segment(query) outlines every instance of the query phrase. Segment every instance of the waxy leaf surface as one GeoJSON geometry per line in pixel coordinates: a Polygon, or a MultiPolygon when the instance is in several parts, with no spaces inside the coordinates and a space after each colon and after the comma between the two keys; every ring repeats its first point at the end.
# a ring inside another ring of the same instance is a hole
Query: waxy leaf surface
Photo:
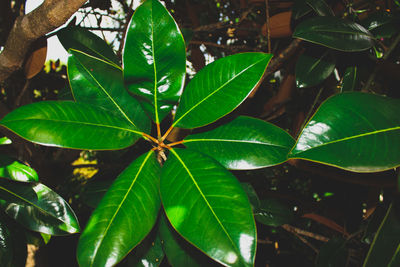
{"type": "Polygon", "coordinates": [[[68,59],[68,76],[73,95],[76,101],[95,105],[108,110],[124,118],[135,127],[147,133],[150,131],[151,124],[149,119],[144,112],[139,102],[128,93],[124,86],[122,70],[118,67],[107,62],[76,50],[69,50],[70,55],[68,59]]]}
{"type": "Polygon", "coordinates": [[[4,126],[27,140],[44,145],[80,149],[104,150],[125,148],[131,145],[140,138],[142,133],[124,118],[115,115],[103,109],[88,104],[71,102],[67,101],[63,102],[55,101],[43,101],[36,103],[30,104],[19,108],[6,115],[0,122],[0,124],[4,126]]]}
{"type": "Polygon", "coordinates": [[[357,66],[349,66],[351,67],[347,67],[343,76],[342,84],[341,85],[341,91],[344,92],[350,91],[354,91],[356,87],[358,81],[357,66]]]}
{"type": "Polygon", "coordinates": [[[357,172],[376,172],[390,169],[400,165],[400,116],[400,100],[390,98],[377,95],[355,92],[350,92],[333,96],[324,102],[307,124],[299,137],[295,146],[288,157],[299,158],[322,163],[357,172]]]}
{"type": "Polygon", "coordinates": [[[275,227],[292,222],[294,218],[294,214],[291,208],[283,203],[275,199],[269,198],[271,199],[262,199],[259,206],[255,208],[254,213],[255,219],[259,222],[266,225],[275,227]]]}
{"type": "Polygon", "coordinates": [[[153,229],[141,243],[127,256],[126,260],[122,261],[126,264],[120,264],[124,267],[156,267],[160,266],[161,262],[162,262],[165,255],[163,249],[160,238],[158,234],[158,224],[153,228],[153,229]]]}
{"type": "Polygon", "coordinates": [[[274,125],[258,119],[244,116],[240,116],[228,123],[210,131],[191,135],[185,138],[184,145],[190,148],[204,153],[215,159],[225,167],[229,169],[239,170],[254,169],[276,165],[285,162],[288,154],[295,142],[291,136],[285,131],[274,125]]]}
{"type": "Polygon", "coordinates": [[[8,156],[0,154],[0,177],[2,177],[17,181],[25,182],[30,181],[38,181],[38,176],[35,170],[26,165],[21,163],[18,161],[8,157],[8,156]]]}
{"type": "Polygon", "coordinates": [[[3,217],[3,214],[0,214],[0,261],[3,267],[13,267],[12,262],[14,254],[13,247],[13,243],[12,234],[7,226],[7,224],[3,217]]]}
{"type": "Polygon", "coordinates": [[[207,266],[207,267],[222,266],[214,261],[185,240],[185,239],[176,232],[170,224],[164,213],[161,217],[159,229],[159,234],[162,241],[162,245],[166,255],[168,261],[171,266],[185,266],[196,267],[207,266]]]}
{"type": "Polygon", "coordinates": [[[306,4],[310,6],[319,16],[333,16],[334,14],[334,13],[327,3],[323,0],[305,0],[306,4]]]}
{"type": "Polygon", "coordinates": [[[135,246],[141,242],[150,231],[155,224],[160,206],[160,202],[158,188],[159,182],[160,166],[157,161],[154,152],[150,151],[136,159],[131,165],[122,172],[105,195],[92,215],[86,227],[79,240],[77,256],[80,266],[111,266],[117,263],[125,257],[135,246]]]}
{"type": "Polygon", "coordinates": [[[331,75],[335,68],[336,61],[333,55],[329,51],[324,49],[323,51],[319,51],[316,53],[305,52],[305,53],[300,55],[297,61],[295,70],[296,80],[296,86],[299,88],[304,88],[313,86],[321,83],[327,78],[331,75]]]}
{"type": "Polygon", "coordinates": [[[296,28],[293,34],[293,37],[301,39],[334,49],[348,52],[361,51],[371,48],[374,44],[374,38],[368,30],[356,23],[339,18],[330,16],[324,16],[320,17],[315,17],[307,20],[299,24],[296,28]]]}
{"type": "Polygon", "coordinates": [[[130,92],[140,98],[144,109],[156,123],[159,123],[169,112],[177,102],[181,94],[183,88],[186,71],[186,55],[185,44],[181,33],[175,21],[162,4],[157,0],[148,0],[136,9],[129,26],[125,43],[124,53],[123,57],[125,81],[130,92]]]}
{"type": "Polygon", "coordinates": [[[220,59],[208,65],[204,68],[189,82],[182,95],[176,114],[173,126],[184,128],[195,128],[209,124],[229,113],[237,107],[249,94],[256,86],[260,80],[272,56],[271,54],[257,53],[241,53],[220,59]]]}
{"type": "MultiPolygon", "coordinates": [[[[398,204],[391,204],[376,234],[366,257],[364,262],[363,267],[390,266],[390,263],[396,261],[398,256],[398,249],[400,246],[400,218],[398,210],[398,204]]],[[[394,267],[395,265],[391,265],[394,267]]]]}
{"type": "Polygon", "coordinates": [[[240,184],[235,177],[216,161],[203,154],[186,149],[175,149],[170,151],[170,155],[163,168],[160,187],[161,199],[169,221],[179,234],[214,260],[228,266],[252,266],[254,262],[256,241],[256,231],[250,203],[240,184]]]}
{"type": "Polygon", "coordinates": [[[256,86],[260,80],[272,56],[271,54],[257,53],[243,53],[225,57],[213,62],[204,68],[190,81],[182,95],[176,114],[173,126],[184,128],[195,128],[209,124],[224,116],[239,106],[256,86]]]}
{"type": "Polygon", "coordinates": [[[70,49],[78,50],[109,62],[117,66],[121,66],[119,60],[113,50],[105,41],[95,34],[85,29],[80,27],[69,26],[62,29],[57,32],[57,36],[61,43],[67,51],[70,49]]]}
{"type": "Polygon", "coordinates": [[[2,200],[1,205],[9,216],[30,230],[53,235],[63,235],[80,232],[77,219],[73,211],[65,200],[56,193],[41,183],[30,183],[13,181],[4,178],[0,178],[0,197],[2,200]]]}

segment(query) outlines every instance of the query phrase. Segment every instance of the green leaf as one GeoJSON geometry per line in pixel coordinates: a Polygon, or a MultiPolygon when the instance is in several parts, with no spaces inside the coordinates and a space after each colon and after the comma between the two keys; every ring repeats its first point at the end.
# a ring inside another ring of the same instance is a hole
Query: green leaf
{"type": "Polygon", "coordinates": [[[292,222],[294,218],[294,215],[292,209],[286,205],[275,199],[261,199],[259,207],[255,208],[254,215],[256,220],[261,223],[266,225],[275,227],[292,222]]]}
{"type": "Polygon", "coordinates": [[[128,93],[124,86],[122,70],[118,67],[107,62],[75,50],[69,50],[70,55],[68,59],[68,76],[74,98],[78,102],[92,104],[108,110],[124,118],[135,127],[147,133],[150,131],[151,123],[149,119],[145,114],[138,101],[128,93]]]}
{"type": "Polygon", "coordinates": [[[108,180],[104,181],[98,181],[94,180],[96,181],[91,181],[86,184],[85,187],[84,191],[81,195],[80,197],[84,203],[88,205],[89,207],[96,208],[106,192],[107,192],[111,185],[113,181],[108,180]]]}
{"type": "Polygon", "coordinates": [[[259,82],[272,56],[271,54],[257,53],[242,53],[223,58],[211,63],[204,68],[192,79],[183,92],[177,111],[173,126],[184,128],[195,128],[209,124],[224,116],[233,110],[241,103],[242,103],[259,82]]]}
{"type": "Polygon", "coordinates": [[[73,211],[65,200],[56,193],[44,185],[40,183],[31,182],[31,183],[13,181],[8,179],[0,178],[0,198],[3,200],[1,204],[7,214],[25,227],[33,231],[54,235],[63,235],[72,233],[76,233],[80,231],[77,219],[73,211]]]}
{"type": "Polygon", "coordinates": [[[249,183],[241,183],[242,187],[246,193],[247,196],[252,206],[253,212],[260,207],[261,203],[255,190],[251,184],[249,183]]]}
{"type": "Polygon", "coordinates": [[[0,145],[7,145],[12,143],[12,142],[9,138],[5,137],[1,137],[3,138],[0,138],[0,145]]]}
{"type": "Polygon", "coordinates": [[[295,146],[289,155],[290,158],[297,158],[309,160],[357,172],[376,172],[390,169],[400,165],[400,116],[400,100],[382,96],[357,92],[350,92],[333,96],[324,102],[306,125],[298,139],[295,146]]]}
{"type": "Polygon", "coordinates": [[[347,263],[348,253],[346,249],[346,241],[342,238],[332,238],[326,243],[322,246],[318,254],[316,261],[316,267],[341,267],[346,266],[347,263]]]}
{"type": "Polygon", "coordinates": [[[334,13],[327,3],[323,0],[306,0],[307,5],[308,5],[320,16],[334,16],[334,13]]]}
{"type": "Polygon", "coordinates": [[[158,227],[155,227],[151,233],[128,255],[122,266],[131,267],[158,267],[161,263],[164,257],[164,252],[162,247],[161,240],[158,234],[158,227]]]}
{"type": "Polygon", "coordinates": [[[314,10],[317,15],[322,16],[333,16],[334,14],[332,10],[327,3],[323,0],[296,0],[292,8],[292,17],[295,21],[296,20],[303,17],[309,13],[313,10],[314,10]]]}
{"type": "Polygon", "coordinates": [[[49,146],[55,146],[67,148],[99,150],[120,149],[130,146],[141,137],[142,133],[122,117],[114,116],[105,110],[88,104],[81,103],[54,101],[43,101],[23,106],[6,115],[0,122],[0,124],[4,126],[29,141],[49,146]]]}
{"type": "Polygon", "coordinates": [[[400,244],[400,220],[398,206],[399,205],[391,204],[375,236],[364,262],[363,267],[387,266],[393,259],[393,262],[397,260],[398,254],[398,248],[400,244]]]}
{"type": "Polygon", "coordinates": [[[240,184],[234,176],[211,158],[197,152],[184,149],[172,150],[163,168],[161,178],[160,191],[162,202],[168,218],[175,230],[187,240],[214,260],[228,266],[252,266],[254,262],[256,242],[256,231],[251,207],[248,199],[240,184]]]}
{"type": "Polygon", "coordinates": [[[26,267],[27,250],[26,243],[24,235],[25,229],[18,225],[9,218],[2,212],[0,214],[0,261],[2,267],[26,267]]]}
{"type": "Polygon", "coordinates": [[[5,155],[0,154],[0,177],[2,177],[17,181],[25,182],[30,181],[38,181],[38,176],[35,170],[26,165],[25,165],[21,163],[16,160],[12,159],[5,155]]]}
{"type": "Polygon", "coordinates": [[[297,20],[305,16],[311,12],[312,10],[311,6],[307,4],[308,3],[304,0],[295,0],[293,5],[292,8],[292,18],[295,20],[297,20]]]}
{"type": "Polygon", "coordinates": [[[228,123],[213,130],[188,136],[184,141],[184,145],[190,148],[204,153],[215,159],[225,167],[229,169],[240,170],[261,168],[276,165],[286,161],[288,153],[294,144],[294,140],[288,133],[276,126],[267,122],[253,118],[244,116],[240,116],[228,123]]]}
{"type": "Polygon", "coordinates": [[[170,265],[175,267],[183,266],[198,267],[205,266],[209,267],[218,266],[222,266],[211,259],[204,254],[189,243],[175,231],[168,221],[164,213],[161,217],[159,231],[160,236],[162,245],[170,265]]]}
{"type": "Polygon", "coordinates": [[[137,245],[141,242],[150,231],[155,224],[160,206],[160,202],[158,190],[159,181],[160,167],[152,150],[136,159],[132,164],[121,173],[101,201],[89,220],[87,225],[80,238],[77,251],[77,255],[78,261],[81,266],[111,266],[117,263],[121,260],[137,245]]]}
{"type": "Polygon", "coordinates": [[[163,119],[177,102],[181,94],[184,83],[186,71],[186,53],[184,40],[178,26],[166,9],[158,0],[148,0],[136,9],[129,26],[125,43],[125,49],[123,57],[124,67],[124,74],[126,83],[130,92],[141,98],[144,110],[149,113],[151,117],[156,123],[160,123],[163,119]]]}
{"type": "Polygon", "coordinates": [[[3,217],[1,213],[0,216],[0,261],[3,267],[12,267],[13,262],[13,241],[12,236],[8,227],[7,226],[6,222],[3,217]]]}
{"type": "Polygon", "coordinates": [[[361,21],[361,25],[362,25],[378,38],[389,38],[395,34],[398,30],[398,19],[396,19],[391,13],[381,10],[383,11],[378,11],[370,15],[365,19],[361,21]]]}
{"type": "Polygon", "coordinates": [[[343,92],[354,91],[356,87],[358,81],[358,77],[357,73],[358,71],[358,67],[356,66],[351,66],[347,68],[346,68],[343,78],[341,86],[341,91],[343,92]]]}
{"type": "Polygon", "coordinates": [[[313,86],[317,85],[321,83],[331,75],[335,68],[336,61],[335,58],[328,49],[319,50],[321,49],[312,49],[300,55],[297,61],[295,70],[296,80],[296,86],[299,88],[304,88],[313,86]]]}
{"type": "Polygon", "coordinates": [[[398,246],[394,255],[388,265],[388,267],[393,267],[400,266],[400,243],[399,246],[398,246]]]}
{"type": "Polygon", "coordinates": [[[357,23],[345,20],[340,18],[328,16],[324,16],[322,17],[315,17],[307,20],[299,24],[296,28],[293,34],[293,37],[301,39],[334,49],[347,52],[362,51],[371,48],[374,44],[374,38],[369,31],[357,23]]]}
{"type": "Polygon", "coordinates": [[[95,34],[83,28],[79,27],[71,26],[62,29],[57,32],[57,36],[63,46],[64,46],[65,50],[73,49],[81,51],[86,53],[109,62],[117,66],[121,66],[118,58],[115,54],[112,48],[102,39],[95,34]]]}

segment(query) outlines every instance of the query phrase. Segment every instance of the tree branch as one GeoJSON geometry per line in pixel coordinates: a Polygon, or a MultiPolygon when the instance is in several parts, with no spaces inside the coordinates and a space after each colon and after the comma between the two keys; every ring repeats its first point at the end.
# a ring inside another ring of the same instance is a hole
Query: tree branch
{"type": "Polygon", "coordinates": [[[0,55],[0,82],[2,82],[8,78],[11,74],[21,68],[30,46],[36,39],[54,30],[66,22],[87,0],[45,0],[43,4],[28,14],[17,18],[7,40],[3,50],[0,55]]]}

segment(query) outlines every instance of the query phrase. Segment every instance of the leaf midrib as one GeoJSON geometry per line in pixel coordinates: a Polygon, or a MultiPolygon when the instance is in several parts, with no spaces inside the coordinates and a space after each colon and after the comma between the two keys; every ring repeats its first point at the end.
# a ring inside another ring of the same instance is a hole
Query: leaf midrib
{"type": "MultiPolygon", "coordinates": [[[[180,157],[177,152],[173,149],[169,150],[175,155],[178,160],[182,165],[188,174],[196,188],[200,194],[202,198],[205,202],[207,206],[220,226],[224,232],[235,249],[238,250],[234,242],[222,223],[219,218],[216,214],[214,210],[208,201],[206,197],[203,193],[201,189],[193,176],[189,169],[184,162],[180,157]]],[[[240,261],[243,261],[242,257],[238,257],[242,260],[240,261]]]]}
{"type": "Polygon", "coordinates": [[[28,119],[8,120],[4,121],[4,120],[0,123],[5,124],[8,122],[31,121],[45,121],[62,123],[79,124],[87,125],[92,126],[108,128],[114,129],[131,132],[136,134],[143,135],[143,133],[139,131],[136,131],[132,129],[119,127],[110,125],[99,124],[86,122],[75,121],[57,120],[53,119],[37,118],[28,118],[28,119]]]}
{"type": "Polygon", "coordinates": [[[160,123],[159,118],[158,109],[158,105],[157,86],[158,86],[156,60],[155,56],[154,43],[154,16],[153,18],[154,12],[153,7],[152,5],[151,12],[151,34],[152,52],[153,60],[154,80],[154,89],[153,87],[154,93],[154,98],[155,118],[155,123],[158,124],[160,123]]]}
{"type": "MultiPolygon", "coordinates": [[[[65,225],[69,225],[67,223],[62,220],[58,219],[60,218],[55,217],[50,213],[45,210],[39,206],[17,194],[13,193],[15,192],[10,191],[2,186],[0,186],[0,190],[1,189],[10,194],[33,206],[45,214],[48,214],[52,217],[59,221],[65,225]]],[[[70,226],[76,230],[79,230],[72,226],[70,226]]]]}
{"type": "Polygon", "coordinates": [[[262,141],[244,140],[226,139],[186,139],[188,140],[183,140],[183,145],[184,143],[195,142],[209,142],[207,141],[214,142],[223,142],[240,143],[244,143],[261,145],[278,147],[285,148],[287,148],[287,146],[280,145],[268,143],[260,142],[262,141]]]}
{"type": "MultiPolygon", "coordinates": [[[[127,116],[126,112],[123,111],[121,107],[113,98],[107,91],[98,81],[79,59],[77,56],[76,59],[84,69],[96,83],[106,95],[109,100],[115,105],[120,112],[128,121],[130,123],[136,128],[138,128],[131,119],[127,116]]],[[[80,52],[81,51],[71,49],[74,51],[80,52]]],[[[114,65],[109,64],[110,66],[115,67],[114,65]]],[[[94,57],[92,57],[95,59],[98,59],[94,57]]]]}
{"type": "MultiPolygon", "coordinates": [[[[114,220],[125,201],[127,197],[131,191],[136,181],[143,169],[149,158],[153,152],[154,151],[149,151],[139,168],[139,169],[136,175],[132,181],[126,193],[118,206],[117,210],[115,212],[109,222],[104,232],[103,233],[102,237],[97,244],[99,244],[95,247],[93,255],[96,255],[98,251],[102,244],[102,243],[106,236],[114,220]]],[[[94,256],[91,261],[90,266],[93,266],[96,256],[94,256]]]]}
{"type": "MultiPolygon", "coordinates": [[[[309,150],[315,149],[318,148],[332,144],[342,142],[349,140],[363,137],[371,135],[378,134],[384,132],[386,132],[400,130],[400,126],[398,126],[396,127],[388,128],[362,134],[360,134],[343,138],[341,139],[335,140],[325,143],[321,144],[317,146],[311,147],[309,149],[303,150],[294,154],[292,154],[292,152],[289,153],[293,155],[294,155],[303,153],[309,150]]],[[[294,150],[296,148],[298,143],[294,146],[294,150]]]]}
{"type": "Polygon", "coordinates": [[[267,58],[263,58],[250,65],[244,69],[234,76],[224,83],[219,87],[197,103],[187,111],[179,118],[173,123],[171,127],[173,127],[180,121],[189,113],[196,108],[205,101],[216,93],[218,92],[225,87],[230,83],[241,75],[246,71],[266,59],[267,58]]]}

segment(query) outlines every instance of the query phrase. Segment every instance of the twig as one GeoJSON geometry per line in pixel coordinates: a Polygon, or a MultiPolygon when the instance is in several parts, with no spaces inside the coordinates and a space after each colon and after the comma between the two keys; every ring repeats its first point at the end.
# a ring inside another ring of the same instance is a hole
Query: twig
{"type": "Polygon", "coordinates": [[[297,234],[309,237],[319,241],[326,242],[330,241],[328,240],[330,239],[326,237],[321,235],[310,232],[287,224],[280,226],[287,231],[293,233],[293,234],[297,234]]]}
{"type": "Polygon", "coordinates": [[[303,237],[296,233],[293,233],[296,237],[300,239],[301,241],[307,245],[317,254],[319,253],[318,249],[317,249],[309,242],[303,237]]]}
{"type": "Polygon", "coordinates": [[[7,40],[3,50],[0,55],[0,83],[7,79],[10,75],[22,67],[25,57],[28,52],[31,45],[38,38],[54,30],[63,24],[87,1],[85,0],[72,0],[68,1],[50,0],[46,0],[37,8],[31,12],[23,16],[17,18],[7,40]]]}
{"type": "Polygon", "coordinates": [[[271,44],[270,27],[270,21],[269,8],[269,4],[268,0],[265,0],[266,10],[266,16],[267,32],[267,37],[268,49],[268,53],[271,53],[271,44]]]}

